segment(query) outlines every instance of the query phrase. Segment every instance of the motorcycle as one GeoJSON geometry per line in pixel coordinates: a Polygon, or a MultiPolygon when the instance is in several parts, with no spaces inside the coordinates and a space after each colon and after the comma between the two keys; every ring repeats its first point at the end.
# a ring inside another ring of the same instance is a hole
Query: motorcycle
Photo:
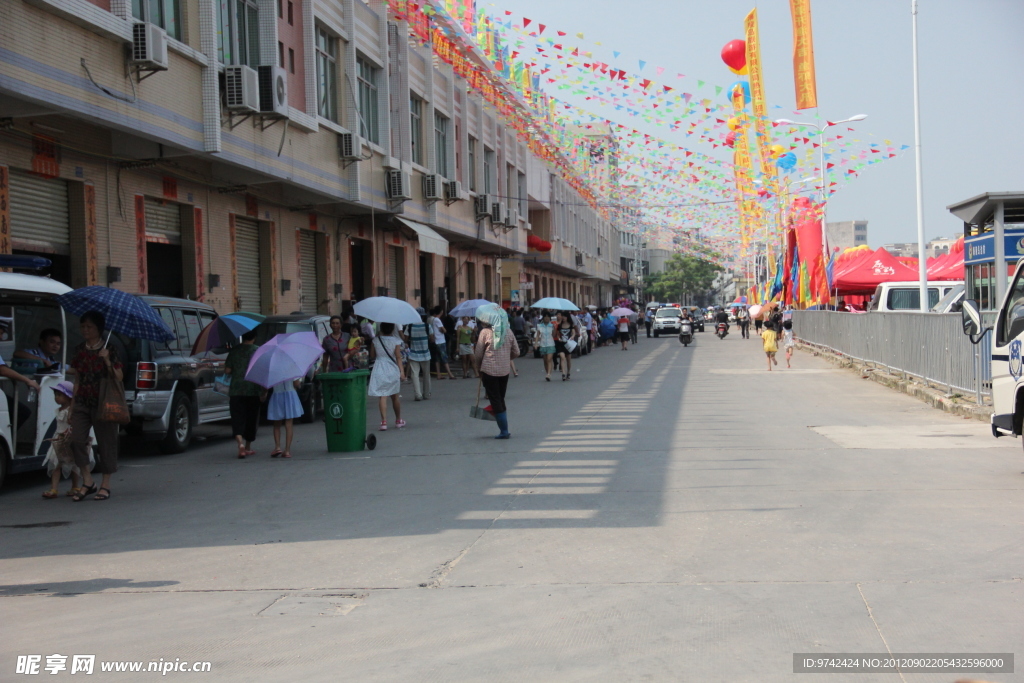
{"type": "Polygon", "coordinates": [[[680,323],[679,341],[686,347],[693,340],[692,322],[685,320],[680,323]]]}
{"type": "Polygon", "coordinates": [[[727,336],[728,332],[728,324],[724,322],[719,322],[716,327],[716,333],[719,338],[723,339],[727,336]]]}

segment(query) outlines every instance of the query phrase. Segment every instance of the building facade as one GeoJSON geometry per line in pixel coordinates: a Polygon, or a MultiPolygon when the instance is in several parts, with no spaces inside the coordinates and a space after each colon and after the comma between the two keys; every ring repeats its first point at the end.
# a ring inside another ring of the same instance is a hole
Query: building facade
{"type": "Polygon", "coordinates": [[[827,223],[828,246],[835,248],[845,249],[864,245],[868,245],[867,228],[867,221],[843,221],[827,223]]]}
{"type": "Polygon", "coordinates": [[[618,280],[617,226],[586,190],[588,181],[551,154],[543,155],[518,122],[514,90],[496,92],[493,68],[456,21],[441,10],[429,18],[404,12],[405,3],[368,0],[11,0],[0,8],[0,253],[40,254],[53,260],[52,276],[74,286],[102,284],[132,292],[190,297],[225,311],[338,313],[344,302],[385,293],[428,308],[474,298],[527,303],[546,292],[593,304],[618,280]],[[526,245],[532,233],[552,243],[551,252],[539,252],[526,245]],[[461,50],[460,74],[453,65],[453,44],[461,50]]]}

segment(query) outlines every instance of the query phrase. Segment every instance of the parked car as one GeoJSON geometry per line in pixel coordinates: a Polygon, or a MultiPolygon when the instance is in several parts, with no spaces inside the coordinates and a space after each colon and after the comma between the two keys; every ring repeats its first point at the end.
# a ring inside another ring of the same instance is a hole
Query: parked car
{"type": "MultiPolygon", "coordinates": [[[[325,336],[330,333],[329,321],[331,317],[324,315],[292,314],[270,316],[256,328],[256,344],[260,345],[268,341],[278,334],[311,331],[315,333],[318,339],[322,341],[325,336]]],[[[298,392],[304,411],[301,421],[307,423],[313,422],[322,403],[320,394],[319,385],[314,379],[319,365],[314,365],[304,379],[301,387],[298,392]]]]}
{"type": "Polygon", "coordinates": [[[965,285],[959,284],[948,292],[940,301],[931,308],[931,312],[946,313],[960,313],[965,295],[965,285]]]}
{"type": "MultiPolygon", "coordinates": [[[[920,311],[920,290],[918,281],[881,282],[876,288],[868,307],[869,311],[920,311]]],[[[963,285],[963,281],[928,281],[927,285],[928,291],[928,309],[932,308],[956,286],[963,285]]]]}
{"type": "Polygon", "coordinates": [[[218,317],[213,307],[201,302],[170,297],[143,295],[140,299],[152,306],[178,338],[169,342],[132,339],[116,335],[124,361],[124,384],[132,421],[127,430],[141,434],[146,440],[159,441],[161,451],[168,453],[180,453],[188,448],[195,425],[230,419],[227,396],[214,390],[216,376],[222,373],[227,350],[219,348],[198,356],[190,355],[193,345],[200,331],[218,317]]]}

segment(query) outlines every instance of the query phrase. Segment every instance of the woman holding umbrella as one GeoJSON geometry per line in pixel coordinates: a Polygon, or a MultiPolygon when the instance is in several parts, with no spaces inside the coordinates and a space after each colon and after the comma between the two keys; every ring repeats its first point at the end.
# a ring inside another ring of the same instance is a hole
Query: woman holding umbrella
{"type": "Polygon", "coordinates": [[[370,378],[368,388],[368,395],[379,397],[379,406],[381,417],[380,431],[387,431],[387,397],[391,398],[396,420],[394,425],[401,430],[407,425],[401,417],[401,403],[400,398],[401,382],[405,380],[404,367],[402,363],[402,340],[395,335],[395,323],[379,323],[379,334],[373,339],[372,352],[376,359],[370,378]]]}
{"type": "Polygon", "coordinates": [[[505,401],[505,396],[512,362],[519,354],[519,348],[510,330],[507,314],[496,304],[488,304],[477,309],[476,316],[482,326],[475,349],[475,355],[482,383],[500,431],[496,439],[510,439],[505,401]]]}
{"type": "Polygon", "coordinates": [[[95,500],[108,500],[111,494],[110,485],[111,475],[117,471],[119,423],[98,421],[100,383],[106,377],[114,378],[119,382],[123,380],[122,365],[115,348],[108,346],[103,337],[105,322],[104,315],[95,311],[87,311],[80,316],[80,331],[84,341],[76,348],[76,352],[69,365],[74,371],[75,382],[73,407],[70,421],[72,449],[76,464],[83,475],[83,485],[73,497],[73,501],[78,502],[95,493],[95,500]],[[96,465],[94,471],[102,475],[101,486],[97,489],[90,468],[89,457],[90,429],[94,432],[96,440],[96,465]]]}
{"type": "Polygon", "coordinates": [[[554,332],[554,326],[551,321],[550,313],[545,310],[540,320],[535,327],[535,339],[539,352],[544,356],[545,380],[549,382],[553,366],[553,355],[555,351],[554,332]]]}

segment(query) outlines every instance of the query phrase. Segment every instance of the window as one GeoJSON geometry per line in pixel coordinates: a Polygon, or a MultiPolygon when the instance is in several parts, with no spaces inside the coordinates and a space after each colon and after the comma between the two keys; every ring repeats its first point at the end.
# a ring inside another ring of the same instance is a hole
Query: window
{"type": "Polygon", "coordinates": [[[378,77],[380,70],[362,57],[357,57],[358,103],[358,109],[360,120],[360,133],[362,137],[375,144],[380,144],[378,116],[378,77]]]}
{"type": "Polygon", "coordinates": [[[412,162],[423,165],[422,118],[422,113],[424,101],[415,95],[410,95],[410,102],[411,143],[412,157],[412,162]]]}
{"type": "Polygon", "coordinates": [[[282,0],[276,0],[276,2],[277,14],[278,18],[283,18],[283,13],[282,0]]]}
{"type": "Polygon", "coordinates": [[[289,25],[293,25],[293,1],[289,0],[287,4],[287,20],[289,25]]]}
{"type": "Polygon", "coordinates": [[[284,47],[282,42],[278,41],[277,48],[278,46],[278,66],[284,69],[284,47]]]}
{"type": "Polygon", "coordinates": [[[506,166],[505,190],[506,198],[504,202],[509,210],[517,210],[518,208],[515,198],[517,194],[516,179],[516,174],[515,167],[510,164],[506,166]]]}
{"type": "Polygon", "coordinates": [[[476,177],[476,170],[477,147],[478,141],[472,137],[468,137],[468,182],[469,190],[474,192],[477,190],[476,177]]]}
{"type": "Polygon", "coordinates": [[[288,51],[289,59],[289,69],[290,73],[295,74],[295,54],[293,49],[289,47],[288,51]]]}
{"type": "Polygon", "coordinates": [[[218,0],[218,32],[219,36],[218,57],[223,64],[245,65],[255,68],[260,64],[259,43],[258,10],[255,0],[218,0]]]}
{"type": "Polygon", "coordinates": [[[518,209],[521,215],[525,218],[528,214],[527,190],[526,175],[522,173],[518,173],[517,177],[518,191],[518,209]]]}
{"type": "Polygon", "coordinates": [[[1024,275],[1018,275],[1009,292],[1005,309],[998,322],[997,330],[998,338],[996,343],[1000,346],[1004,346],[1024,331],[1024,275]]]}
{"type": "Polygon", "coordinates": [[[152,23],[164,29],[169,36],[177,40],[182,40],[181,25],[182,26],[179,0],[132,0],[132,13],[136,19],[152,23]]]}
{"type": "Polygon", "coordinates": [[[489,194],[493,192],[496,186],[497,179],[496,178],[495,155],[494,151],[485,147],[484,152],[484,193],[489,194]]]}
{"type": "Polygon", "coordinates": [[[434,118],[435,138],[435,172],[447,178],[449,174],[448,143],[448,137],[449,119],[435,110],[434,118]]]}
{"type": "Polygon", "coordinates": [[[325,31],[322,27],[318,27],[316,41],[317,89],[318,103],[318,114],[322,117],[333,122],[338,123],[337,110],[337,39],[325,31]]]}

